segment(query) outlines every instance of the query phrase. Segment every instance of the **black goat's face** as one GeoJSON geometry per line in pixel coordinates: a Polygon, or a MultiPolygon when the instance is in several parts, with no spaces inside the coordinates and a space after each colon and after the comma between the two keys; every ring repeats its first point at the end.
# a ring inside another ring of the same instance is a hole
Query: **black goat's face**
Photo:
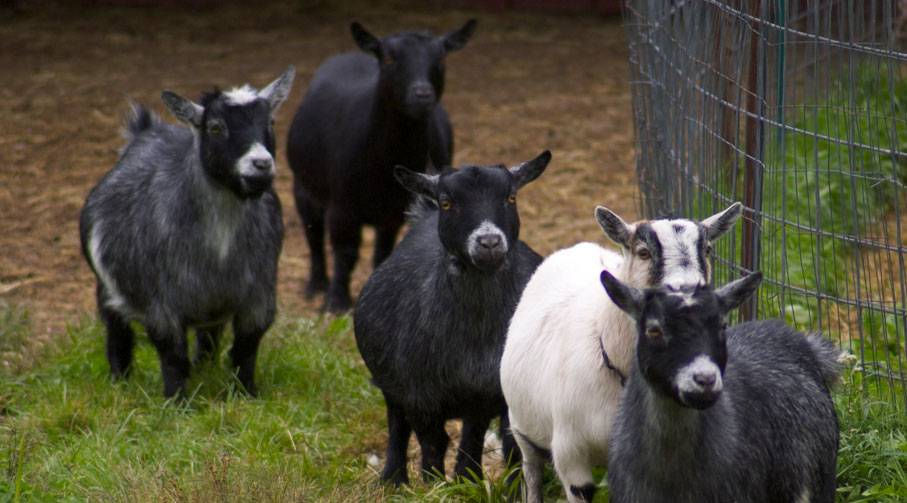
{"type": "Polygon", "coordinates": [[[485,272],[492,272],[499,268],[519,238],[520,221],[517,211],[517,191],[523,186],[538,177],[550,161],[550,153],[546,151],[533,160],[509,169],[501,165],[493,166],[468,165],[457,169],[449,168],[439,175],[427,175],[413,172],[399,166],[395,168],[395,176],[407,189],[433,200],[439,208],[438,231],[440,239],[447,252],[463,263],[485,272]]]}
{"type": "Polygon", "coordinates": [[[352,23],[351,28],[354,39],[361,49],[373,55],[378,59],[379,71],[379,84],[383,98],[392,102],[394,107],[404,112],[407,116],[417,119],[428,117],[440,99],[444,88],[445,67],[444,60],[448,53],[464,46],[475,29],[475,21],[471,20],[458,30],[439,37],[433,37],[425,33],[405,32],[379,39],[367,31],[359,23],[352,23]]]}
{"type": "Polygon", "coordinates": [[[762,281],[761,273],[754,273],[714,291],[710,285],[696,285],[679,288],[663,287],[641,291],[622,283],[605,270],[600,277],[607,292],[616,305],[634,318],[638,329],[637,352],[638,367],[646,382],[663,396],[671,397],[683,406],[699,409],[708,408],[718,400],[723,388],[723,375],[727,359],[727,350],[725,334],[727,313],[737,307],[753,293],[762,281]]]}
{"type": "Polygon", "coordinates": [[[274,161],[275,151],[275,140],[273,128],[273,114],[286,97],[291,86],[295,70],[291,66],[285,73],[260,92],[247,85],[225,92],[213,91],[203,94],[200,105],[167,91],[162,96],[165,102],[177,117],[193,126],[198,136],[200,155],[203,168],[215,181],[225,186],[241,197],[258,197],[271,187],[276,173],[274,161]]]}

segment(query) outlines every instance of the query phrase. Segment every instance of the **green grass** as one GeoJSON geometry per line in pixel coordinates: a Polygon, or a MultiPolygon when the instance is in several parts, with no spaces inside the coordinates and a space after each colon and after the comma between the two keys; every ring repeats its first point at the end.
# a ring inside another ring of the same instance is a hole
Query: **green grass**
{"type": "MultiPolygon", "coordinates": [[[[140,337],[132,376],[124,382],[110,382],[103,352],[103,329],[93,319],[75,325],[53,345],[15,367],[0,365],[0,503],[16,502],[296,502],[503,502],[509,490],[503,476],[481,483],[418,482],[396,490],[383,487],[366,459],[374,453],[382,454],[386,443],[384,405],[357,353],[348,318],[316,320],[280,318],[263,342],[257,376],[261,397],[252,399],[237,392],[224,358],[201,369],[189,383],[191,399],[184,405],[163,400],[157,357],[144,337],[140,337]]],[[[839,502],[896,502],[907,497],[907,439],[903,430],[904,411],[893,408],[872,379],[865,380],[860,372],[851,372],[835,397],[841,420],[842,438],[839,463],[839,502]]],[[[0,356],[7,357],[32,340],[25,312],[0,303],[0,317],[5,321],[0,356]]],[[[564,500],[563,490],[549,470],[546,501],[564,500]]],[[[595,472],[600,488],[595,502],[608,501],[604,469],[595,472]]]]}

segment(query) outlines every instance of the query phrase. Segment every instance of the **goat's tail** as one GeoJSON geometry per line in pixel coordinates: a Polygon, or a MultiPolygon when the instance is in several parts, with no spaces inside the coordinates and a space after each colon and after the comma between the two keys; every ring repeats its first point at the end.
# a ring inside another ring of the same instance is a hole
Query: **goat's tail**
{"type": "Polygon", "coordinates": [[[820,376],[823,382],[827,385],[829,389],[832,389],[838,384],[841,373],[843,361],[846,359],[847,353],[835,347],[833,343],[818,333],[811,333],[807,335],[807,341],[815,357],[820,376]]]}
{"type": "Polygon", "coordinates": [[[159,117],[151,110],[139,103],[131,102],[131,112],[124,122],[123,135],[127,142],[131,142],[138,135],[151,129],[155,126],[160,123],[159,117]]]}

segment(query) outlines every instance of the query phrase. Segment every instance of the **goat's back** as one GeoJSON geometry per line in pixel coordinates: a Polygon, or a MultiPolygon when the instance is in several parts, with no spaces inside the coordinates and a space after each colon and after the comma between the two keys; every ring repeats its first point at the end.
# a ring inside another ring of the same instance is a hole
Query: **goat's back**
{"type": "Polygon", "coordinates": [[[90,192],[80,217],[80,232],[83,250],[91,266],[114,299],[109,303],[128,319],[143,321],[147,315],[162,326],[192,325],[227,319],[242,307],[253,317],[267,317],[273,308],[278,258],[282,244],[283,230],[280,202],[272,187],[259,197],[240,199],[231,191],[214,183],[202,170],[192,133],[186,128],[158,121],[150,112],[137,110],[132,119],[127,120],[127,135],[130,139],[117,163],[90,192]]]}

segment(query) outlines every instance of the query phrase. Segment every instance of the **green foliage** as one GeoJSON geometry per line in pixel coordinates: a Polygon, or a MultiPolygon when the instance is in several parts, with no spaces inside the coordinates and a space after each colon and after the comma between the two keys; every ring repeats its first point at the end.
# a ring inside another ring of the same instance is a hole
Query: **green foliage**
{"type": "MultiPolygon", "coordinates": [[[[766,276],[790,286],[782,299],[778,288],[763,288],[761,302],[764,316],[780,317],[802,329],[814,329],[822,313],[817,295],[795,292],[799,290],[831,296],[851,295],[855,288],[853,272],[856,249],[852,243],[822,233],[860,237],[878,223],[881,216],[887,212],[907,176],[902,157],[883,154],[879,151],[907,151],[907,122],[902,119],[907,113],[907,79],[890,80],[883,68],[872,68],[857,65],[849,68],[852,77],[835,82],[823,102],[798,107],[792,126],[818,135],[813,136],[791,131],[777,131],[776,142],[770,144],[764,183],[764,212],[776,218],[763,220],[762,239],[762,269],[766,276]]],[[[899,351],[898,346],[904,339],[904,327],[881,320],[882,314],[864,309],[862,327],[868,339],[864,349],[883,359],[889,356],[885,351],[899,351]]]]}
{"type": "MultiPolygon", "coordinates": [[[[353,341],[349,317],[319,320],[281,318],[264,339],[259,357],[260,398],[250,398],[237,391],[222,348],[220,357],[200,370],[190,382],[191,396],[184,404],[162,399],[157,356],[143,337],[138,340],[135,367],[126,382],[111,383],[103,350],[103,327],[92,321],[70,328],[65,339],[22,373],[0,368],[0,393],[8,399],[0,415],[0,503],[53,502],[116,502],[153,501],[165,503],[252,502],[458,502],[503,503],[518,489],[503,472],[479,483],[438,481],[423,483],[415,475],[413,484],[396,489],[384,486],[366,460],[374,453],[383,453],[386,443],[384,408],[379,391],[371,384],[353,341]]],[[[903,414],[877,378],[865,377],[856,369],[849,371],[841,390],[835,396],[842,431],[839,461],[839,502],[903,502],[907,485],[907,439],[902,428],[903,414]]],[[[549,465],[545,478],[546,501],[564,500],[564,492],[549,465]]],[[[609,501],[605,473],[600,467],[594,473],[599,486],[595,502],[609,501]]],[[[14,337],[27,341],[31,336],[25,324],[17,324],[14,337]]],[[[8,306],[1,307],[0,316],[8,316],[8,306]]]]}
{"type": "MultiPolygon", "coordinates": [[[[907,439],[903,427],[904,408],[886,396],[887,382],[880,382],[879,378],[864,375],[859,367],[854,367],[845,378],[845,387],[834,395],[840,423],[841,438],[838,461],[838,503],[876,502],[893,503],[907,500],[907,439]]],[[[904,393],[901,384],[893,393],[904,393]]]]}

